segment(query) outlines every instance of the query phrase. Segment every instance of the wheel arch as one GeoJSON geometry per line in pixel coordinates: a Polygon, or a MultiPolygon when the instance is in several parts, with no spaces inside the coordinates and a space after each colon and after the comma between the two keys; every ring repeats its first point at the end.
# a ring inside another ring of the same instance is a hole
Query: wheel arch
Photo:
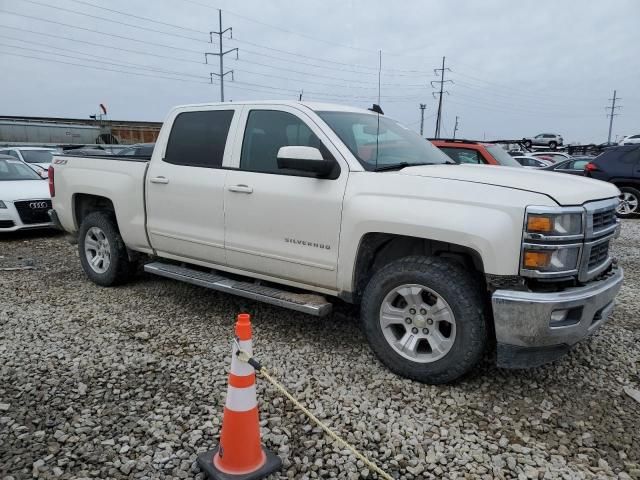
{"type": "Polygon", "coordinates": [[[428,257],[432,256],[449,258],[476,273],[484,275],[485,271],[484,263],[481,254],[477,251],[470,247],[449,242],[398,234],[378,232],[370,232],[363,235],[360,240],[355,261],[350,294],[346,295],[346,299],[358,304],[369,280],[376,271],[388,264],[401,258],[417,255],[428,257]]]}
{"type": "Polygon", "coordinates": [[[91,213],[98,211],[104,211],[112,214],[117,228],[117,219],[115,213],[115,208],[113,203],[109,198],[93,194],[75,193],[72,198],[73,212],[73,216],[76,229],[79,229],[83,219],[91,213]]]}

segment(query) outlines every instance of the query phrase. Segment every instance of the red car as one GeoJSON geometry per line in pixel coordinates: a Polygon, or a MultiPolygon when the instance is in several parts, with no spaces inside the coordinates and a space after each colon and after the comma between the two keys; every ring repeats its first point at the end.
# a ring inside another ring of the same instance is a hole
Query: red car
{"type": "Polygon", "coordinates": [[[501,147],[499,145],[469,140],[447,139],[429,139],[433,144],[439,148],[457,163],[480,164],[519,167],[523,167],[501,147]]]}

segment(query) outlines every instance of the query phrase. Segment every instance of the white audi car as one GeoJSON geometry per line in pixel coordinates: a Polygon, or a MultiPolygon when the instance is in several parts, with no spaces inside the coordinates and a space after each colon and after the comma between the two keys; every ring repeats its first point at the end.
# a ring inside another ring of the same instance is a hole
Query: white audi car
{"type": "Polygon", "coordinates": [[[48,211],[51,207],[51,202],[47,180],[42,179],[35,171],[23,162],[10,156],[0,155],[0,232],[9,232],[24,229],[43,228],[52,227],[52,223],[48,215],[48,211]]]}

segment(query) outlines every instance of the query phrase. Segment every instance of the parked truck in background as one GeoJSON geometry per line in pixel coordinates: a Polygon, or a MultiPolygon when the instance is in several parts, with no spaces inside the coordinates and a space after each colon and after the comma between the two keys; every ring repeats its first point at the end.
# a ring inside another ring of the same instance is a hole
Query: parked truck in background
{"type": "Polygon", "coordinates": [[[611,312],[624,275],[610,254],[610,245],[620,228],[615,213],[619,192],[614,185],[583,178],[509,167],[499,168],[455,164],[436,147],[393,120],[372,111],[333,105],[290,102],[233,103],[178,106],[166,118],[151,158],[55,156],[49,177],[55,222],[77,238],[81,265],[91,281],[108,287],[128,281],[141,261],[148,272],[320,316],[330,313],[333,298],[359,305],[364,331],[373,351],[394,372],[426,383],[453,382],[478,364],[488,349],[496,348],[499,367],[530,367],[553,361],[603,324],[611,312]]]}

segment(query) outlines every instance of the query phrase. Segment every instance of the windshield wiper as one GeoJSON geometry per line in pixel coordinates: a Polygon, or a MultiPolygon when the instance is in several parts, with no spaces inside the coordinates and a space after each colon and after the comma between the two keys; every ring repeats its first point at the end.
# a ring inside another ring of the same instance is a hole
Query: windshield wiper
{"type": "Polygon", "coordinates": [[[398,170],[408,167],[428,165],[436,165],[436,163],[418,163],[400,162],[396,164],[385,165],[374,168],[373,171],[377,172],[381,171],[385,171],[398,170]]]}

